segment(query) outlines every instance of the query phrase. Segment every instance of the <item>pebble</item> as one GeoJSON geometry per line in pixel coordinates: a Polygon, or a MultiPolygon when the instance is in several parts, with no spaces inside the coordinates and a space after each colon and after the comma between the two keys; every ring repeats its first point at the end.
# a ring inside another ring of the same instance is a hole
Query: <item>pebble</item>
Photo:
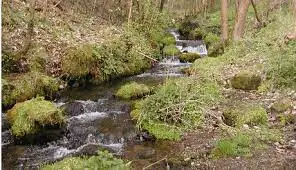
{"type": "Polygon", "coordinates": [[[243,128],[248,130],[249,128],[249,127],[246,123],[245,125],[244,123],[243,128]]]}

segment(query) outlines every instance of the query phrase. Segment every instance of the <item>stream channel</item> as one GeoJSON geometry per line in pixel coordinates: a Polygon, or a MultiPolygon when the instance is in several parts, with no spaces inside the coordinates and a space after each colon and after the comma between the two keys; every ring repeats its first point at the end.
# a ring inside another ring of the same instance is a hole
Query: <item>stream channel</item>
{"type": "MultiPolygon", "coordinates": [[[[129,114],[131,110],[131,102],[114,97],[115,92],[121,85],[133,81],[151,86],[156,86],[162,84],[166,79],[183,76],[180,68],[189,67],[192,63],[181,63],[177,57],[167,57],[152,68],[141,74],[113,81],[97,86],[90,86],[82,88],[75,88],[64,91],[61,98],[54,103],[59,107],[67,108],[71,116],[67,116],[67,127],[62,131],[62,136],[52,142],[33,145],[22,145],[14,143],[9,130],[2,130],[2,168],[6,170],[15,169],[38,169],[42,164],[49,163],[71,156],[90,155],[94,155],[99,148],[106,149],[110,152],[122,158],[132,160],[141,160],[138,162],[139,168],[148,165],[146,164],[159,158],[165,150],[170,150],[166,144],[157,144],[149,139],[147,134],[139,132],[136,126],[136,122],[132,121],[129,114]]],[[[171,32],[175,37],[177,41],[177,46],[181,51],[192,52],[198,52],[199,54],[206,55],[206,49],[204,45],[197,40],[194,46],[186,45],[186,40],[178,40],[179,34],[173,30],[171,32]]],[[[187,42],[192,45],[192,40],[187,42]]]]}

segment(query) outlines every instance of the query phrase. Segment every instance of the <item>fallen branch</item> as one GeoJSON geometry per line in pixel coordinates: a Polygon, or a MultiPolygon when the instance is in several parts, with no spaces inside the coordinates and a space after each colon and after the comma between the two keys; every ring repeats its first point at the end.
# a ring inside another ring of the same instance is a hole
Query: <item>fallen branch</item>
{"type": "Polygon", "coordinates": [[[162,159],[147,166],[142,169],[144,170],[148,169],[148,168],[153,166],[165,160],[167,163],[167,157],[166,157],[162,159]]]}
{"type": "Polygon", "coordinates": [[[136,51],[137,53],[147,58],[156,62],[157,62],[159,61],[145,54],[138,51],[136,51]]]}

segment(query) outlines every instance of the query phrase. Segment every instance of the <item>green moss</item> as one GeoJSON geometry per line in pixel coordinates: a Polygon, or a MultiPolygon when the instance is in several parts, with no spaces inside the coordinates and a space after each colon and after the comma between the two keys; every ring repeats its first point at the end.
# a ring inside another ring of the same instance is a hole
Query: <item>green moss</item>
{"type": "Polygon", "coordinates": [[[87,169],[110,170],[125,170],[130,169],[128,164],[126,164],[120,159],[114,158],[112,154],[111,154],[106,151],[99,151],[97,156],[87,157],[77,157],[67,158],[59,162],[57,162],[51,165],[46,165],[41,168],[43,170],[70,170],[68,169],[75,170],[87,169]]]}
{"type": "Polygon", "coordinates": [[[179,132],[194,127],[203,125],[204,118],[203,109],[209,107],[219,101],[220,97],[220,92],[218,87],[215,83],[211,82],[198,82],[197,80],[189,78],[182,78],[179,80],[174,80],[166,82],[161,88],[157,89],[154,95],[151,95],[144,99],[142,107],[140,108],[141,112],[140,116],[138,120],[138,125],[143,128],[154,134],[156,138],[170,138],[171,135],[164,137],[165,131],[161,130],[167,130],[171,126],[172,133],[178,131],[179,132]],[[159,129],[155,128],[159,126],[159,129]]]}
{"type": "Polygon", "coordinates": [[[171,45],[165,46],[163,50],[164,55],[167,56],[175,56],[180,54],[181,53],[180,50],[176,47],[177,46],[173,44],[171,45]]]}
{"type": "Polygon", "coordinates": [[[131,83],[126,84],[121,87],[116,93],[116,96],[125,99],[131,99],[140,98],[150,93],[150,91],[149,87],[144,84],[139,84],[135,82],[131,82],[131,83]]]}
{"type": "Polygon", "coordinates": [[[180,55],[179,58],[181,62],[193,62],[197,59],[201,58],[202,57],[198,54],[194,53],[184,53],[180,55]]]}
{"type": "Polygon", "coordinates": [[[93,51],[95,47],[92,45],[83,45],[76,48],[70,48],[67,52],[66,56],[63,59],[61,64],[63,72],[67,73],[73,76],[77,76],[78,77],[86,75],[95,70],[96,65],[95,64],[96,58],[94,57],[97,57],[93,55],[93,51]]]}
{"type": "Polygon", "coordinates": [[[180,140],[181,138],[182,130],[177,127],[172,126],[165,123],[159,122],[147,122],[142,125],[142,128],[146,130],[152,135],[156,137],[157,139],[166,140],[180,140]]]}
{"type": "Polygon", "coordinates": [[[231,82],[232,87],[237,89],[248,90],[257,90],[260,85],[261,81],[261,77],[253,73],[244,71],[237,74],[230,80],[231,82]]]}
{"type": "Polygon", "coordinates": [[[243,104],[245,103],[241,104],[240,104],[234,107],[229,109],[229,108],[225,110],[223,114],[224,120],[224,121],[227,125],[239,127],[242,127],[242,125],[246,124],[250,126],[253,126],[266,125],[268,121],[268,117],[267,113],[263,107],[259,105],[250,103],[248,104],[243,104]]]}
{"type": "Polygon", "coordinates": [[[33,45],[35,46],[29,50],[27,55],[29,60],[29,63],[30,71],[34,71],[43,72],[45,71],[46,63],[46,62],[48,59],[48,55],[45,48],[41,46],[37,45],[33,45]]]}
{"type": "Polygon", "coordinates": [[[13,126],[11,127],[13,135],[20,137],[30,134],[35,134],[38,130],[39,126],[52,125],[58,125],[63,123],[64,121],[64,117],[62,113],[54,104],[39,97],[40,98],[35,98],[21,103],[17,103],[12,109],[8,110],[7,114],[7,118],[10,123],[13,126]]]}
{"type": "Polygon", "coordinates": [[[282,99],[281,99],[272,104],[271,109],[273,111],[277,113],[282,113],[289,110],[290,109],[292,109],[292,101],[290,99],[286,98],[282,99]]]}
{"type": "Polygon", "coordinates": [[[17,102],[22,102],[37,96],[37,95],[41,96],[45,96],[47,98],[51,98],[59,89],[59,83],[57,79],[47,76],[41,73],[35,72],[31,72],[21,75],[6,77],[6,82],[7,82],[2,91],[2,106],[7,107],[11,106],[17,102]]]}

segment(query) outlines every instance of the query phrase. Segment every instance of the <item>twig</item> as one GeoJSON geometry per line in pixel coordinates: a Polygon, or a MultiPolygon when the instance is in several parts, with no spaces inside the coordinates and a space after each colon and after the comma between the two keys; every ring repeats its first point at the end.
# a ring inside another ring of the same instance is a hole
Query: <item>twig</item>
{"type": "Polygon", "coordinates": [[[162,159],[147,166],[142,169],[142,170],[146,170],[146,169],[155,165],[165,160],[167,163],[167,157],[166,157],[162,159]]]}
{"type": "Polygon", "coordinates": [[[137,53],[143,55],[143,56],[156,62],[157,62],[159,61],[145,54],[138,51],[136,51],[137,53]]]}

